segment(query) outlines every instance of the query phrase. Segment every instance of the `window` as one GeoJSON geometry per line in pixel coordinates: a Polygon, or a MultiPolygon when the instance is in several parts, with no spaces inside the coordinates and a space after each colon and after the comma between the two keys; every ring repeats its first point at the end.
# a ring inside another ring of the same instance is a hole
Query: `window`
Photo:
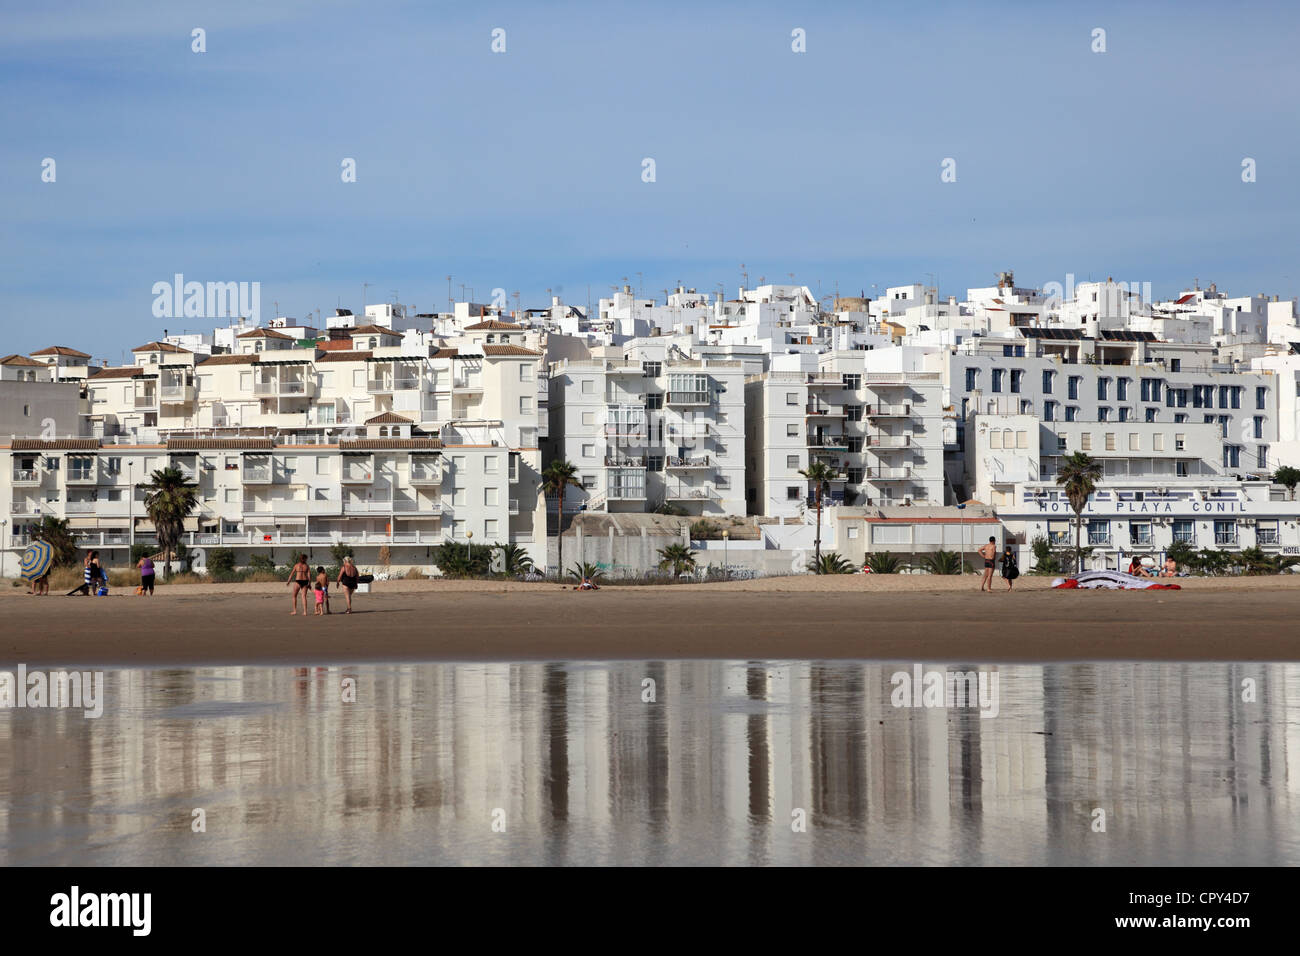
{"type": "Polygon", "coordinates": [[[1116,401],[1127,401],[1129,396],[1129,387],[1131,383],[1131,379],[1124,377],[1116,379],[1117,386],[1116,401]]]}
{"type": "Polygon", "coordinates": [[[1055,421],[1057,403],[1053,401],[1044,401],[1043,410],[1043,417],[1045,421],[1050,422],[1055,421]]]}
{"type": "Polygon", "coordinates": [[[596,477],[592,474],[581,475],[581,487],[586,490],[593,490],[596,486],[596,477]]]}
{"type": "Polygon", "coordinates": [[[1087,542],[1091,546],[1110,544],[1110,520],[1092,518],[1087,520],[1087,542]]]}
{"type": "Polygon", "coordinates": [[[591,458],[595,457],[595,444],[591,443],[581,445],[582,450],[581,454],[583,458],[591,458]]]}
{"type": "Polygon", "coordinates": [[[1084,432],[1080,434],[1080,449],[1084,451],[1090,451],[1092,447],[1091,444],[1091,436],[1090,432],[1084,432]]]}
{"type": "Polygon", "coordinates": [[[333,459],[324,455],[315,456],[316,472],[317,475],[328,475],[332,473],[333,459]]]}
{"type": "Polygon", "coordinates": [[[1117,447],[1116,442],[1116,433],[1105,433],[1104,446],[1106,451],[1115,451],[1117,447]]]}
{"type": "Polygon", "coordinates": [[[497,519],[487,519],[484,523],[484,533],[485,541],[494,541],[498,536],[499,523],[497,519]]]}
{"type": "Polygon", "coordinates": [[[651,472],[660,472],[664,471],[665,463],[665,458],[661,455],[647,457],[647,470],[651,472]]]}
{"type": "Polygon", "coordinates": [[[797,423],[787,423],[786,428],[786,433],[787,437],[797,437],[799,434],[799,427],[797,423]]]}
{"type": "Polygon", "coordinates": [[[1223,464],[1225,468],[1236,468],[1240,467],[1240,457],[1241,447],[1234,445],[1224,445],[1224,457],[1223,464]]]}
{"type": "Polygon", "coordinates": [[[1152,439],[1152,446],[1154,451],[1164,451],[1164,434],[1161,432],[1153,432],[1152,439]]]}
{"type": "Polygon", "coordinates": [[[1243,386],[1232,386],[1230,392],[1231,408],[1235,409],[1240,408],[1241,394],[1243,390],[1243,386]]]}
{"type": "Polygon", "coordinates": [[[1106,422],[1110,420],[1110,407],[1098,407],[1098,421],[1106,422]]]}
{"type": "Polygon", "coordinates": [[[1174,542],[1179,543],[1193,544],[1195,537],[1194,522],[1190,520],[1175,520],[1173,523],[1172,536],[1174,542]]]}
{"type": "Polygon", "coordinates": [[[864,440],[863,436],[854,436],[850,435],[844,439],[847,451],[851,453],[857,453],[861,452],[863,446],[864,440]]]}
{"type": "Polygon", "coordinates": [[[1181,359],[1177,358],[1170,359],[1170,371],[1175,372],[1181,372],[1181,359]]]}
{"type": "Polygon", "coordinates": [[[484,457],[484,474],[493,475],[499,474],[500,462],[500,455],[489,455],[484,457]]]}
{"type": "Polygon", "coordinates": [[[975,391],[978,387],[978,381],[979,369],[969,367],[965,369],[965,391],[975,391]]]}
{"type": "Polygon", "coordinates": [[[662,373],[662,363],[655,361],[642,361],[643,377],[658,378],[662,373]]]}
{"type": "Polygon", "coordinates": [[[527,362],[521,362],[519,365],[519,382],[531,382],[534,378],[534,370],[533,365],[527,362]]]}
{"type": "Polygon", "coordinates": [[[801,497],[801,490],[799,486],[787,486],[787,500],[793,500],[798,501],[801,497]]]}
{"type": "Polygon", "coordinates": [[[1057,435],[1057,452],[1065,452],[1067,449],[1067,437],[1063,435],[1057,435]]]}
{"type": "Polygon", "coordinates": [[[1066,406],[1066,410],[1065,420],[1068,422],[1073,422],[1077,420],[1078,412],[1078,408],[1075,406],[1066,406]]]}
{"type": "Polygon", "coordinates": [[[1181,451],[1185,450],[1185,434],[1179,433],[1175,433],[1175,451],[1181,451]]]}
{"type": "Polygon", "coordinates": [[[1229,395],[1230,391],[1229,386],[1220,386],[1219,391],[1218,408],[1225,408],[1229,407],[1230,401],[1229,395]]]}
{"type": "Polygon", "coordinates": [[[1003,388],[1003,384],[1005,377],[1005,370],[1001,369],[992,369],[992,376],[991,391],[995,393],[1000,393],[1003,388]]]}
{"type": "Polygon", "coordinates": [[[1257,522],[1256,539],[1257,545],[1275,545],[1279,543],[1279,522],[1275,519],[1266,520],[1262,519],[1257,522]]]}
{"type": "Polygon", "coordinates": [[[1130,420],[1131,418],[1132,409],[1126,406],[1119,409],[1119,421],[1126,422],[1130,420]]]}
{"type": "Polygon", "coordinates": [[[530,396],[521,396],[519,400],[519,410],[521,415],[530,415],[534,412],[533,403],[533,398],[530,396]]]}
{"type": "Polygon", "coordinates": [[[1053,384],[1055,372],[1051,370],[1043,370],[1042,375],[1042,392],[1045,394],[1052,394],[1053,390],[1053,384]]]}
{"type": "Polygon", "coordinates": [[[1028,449],[1028,432],[1024,430],[1016,430],[1016,447],[1019,449],[1028,449]]]}
{"type": "Polygon", "coordinates": [[[1218,423],[1220,427],[1220,433],[1222,438],[1227,438],[1228,436],[1229,416],[1218,416],[1218,423]]]}
{"type": "Polygon", "coordinates": [[[1263,438],[1263,430],[1264,418],[1261,416],[1253,416],[1253,435],[1254,439],[1258,440],[1263,438]]]}
{"type": "Polygon", "coordinates": [[[1152,526],[1150,522],[1130,522],[1129,527],[1130,545],[1137,547],[1149,547],[1153,544],[1152,531],[1152,526]]]}
{"type": "Polygon", "coordinates": [[[1176,413],[1174,416],[1174,423],[1176,424],[1187,423],[1187,415],[1182,413],[1176,413]]]}
{"type": "Polygon", "coordinates": [[[1260,386],[1256,388],[1256,408],[1260,410],[1266,409],[1267,397],[1267,387],[1260,386]]]}
{"type": "Polygon", "coordinates": [[[863,406],[859,405],[849,405],[845,406],[846,418],[849,421],[861,421],[863,418],[863,406]]]}
{"type": "Polygon", "coordinates": [[[845,373],[843,376],[843,385],[845,389],[856,391],[861,388],[861,375],[854,373],[845,373]]]}
{"type": "Polygon", "coordinates": [[[1106,377],[1102,377],[1097,379],[1097,397],[1099,401],[1104,401],[1108,400],[1108,395],[1110,379],[1106,377]]]}
{"type": "Polygon", "coordinates": [[[1149,407],[1145,409],[1144,416],[1144,420],[1149,423],[1153,423],[1156,422],[1157,410],[1149,407]]]}
{"type": "Polygon", "coordinates": [[[1263,470],[1269,468],[1268,459],[1268,446],[1262,445],[1257,448],[1257,468],[1263,470]]]}
{"type": "Polygon", "coordinates": [[[595,427],[595,413],[591,411],[585,411],[581,413],[582,425],[586,427],[595,427]]]}
{"type": "Polygon", "coordinates": [[[483,502],[485,506],[495,506],[499,504],[499,489],[494,487],[484,488],[484,497],[483,502]]]}
{"type": "Polygon", "coordinates": [[[580,390],[582,394],[594,394],[594,379],[585,378],[580,380],[580,390]]]}
{"type": "Polygon", "coordinates": [[[1003,445],[1002,438],[1002,430],[994,428],[990,433],[990,449],[1002,449],[1003,445]]]}
{"type": "Polygon", "coordinates": [[[1189,476],[1188,463],[1184,460],[1179,460],[1175,462],[1175,473],[1176,477],[1184,478],[1189,476]]]}
{"type": "Polygon", "coordinates": [[[800,456],[796,454],[797,455],[787,455],[786,460],[786,468],[794,470],[798,470],[800,466],[800,456]]]}
{"type": "Polygon", "coordinates": [[[1075,376],[1071,376],[1068,380],[1068,388],[1067,397],[1072,400],[1077,400],[1079,396],[1079,386],[1081,382],[1081,377],[1075,376]]]}
{"type": "Polygon", "coordinates": [[[1022,369],[1015,369],[1011,371],[1010,390],[1013,393],[1020,393],[1021,391],[1024,372],[1022,369]]]}
{"type": "Polygon", "coordinates": [[[1061,545],[1071,543],[1071,537],[1070,522],[1065,520],[1048,520],[1047,525],[1049,542],[1054,545],[1061,545]]]}
{"type": "Polygon", "coordinates": [[[798,406],[800,403],[799,393],[795,392],[786,392],[786,406],[798,406]]]}
{"type": "Polygon", "coordinates": [[[646,404],[645,406],[647,410],[661,410],[663,407],[663,401],[664,397],[663,393],[648,393],[646,397],[646,404]]]}
{"type": "Polygon", "coordinates": [[[1129,433],[1129,442],[1128,447],[1130,451],[1137,451],[1141,450],[1141,443],[1140,434],[1136,433],[1129,433]]]}
{"type": "Polygon", "coordinates": [[[1215,544],[1218,546],[1237,544],[1237,539],[1236,524],[1235,520],[1215,520],[1214,524],[1215,538],[1215,544]]]}

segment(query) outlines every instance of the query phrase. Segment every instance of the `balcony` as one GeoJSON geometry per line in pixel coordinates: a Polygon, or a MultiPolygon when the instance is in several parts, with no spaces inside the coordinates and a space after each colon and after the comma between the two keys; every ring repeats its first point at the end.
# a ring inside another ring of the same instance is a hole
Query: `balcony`
{"type": "Polygon", "coordinates": [[[806,382],[809,387],[824,388],[831,388],[840,389],[845,387],[843,377],[836,374],[824,373],[810,374],[806,382]]]}
{"type": "Polygon", "coordinates": [[[245,458],[242,464],[241,475],[241,481],[245,484],[270,484],[273,479],[273,469],[269,457],[256,460],[245,458]]]}
{"type": "Polygon", "coordinates": [[[1215,531],[1215,543],[1217,547],[1230,546],[1237,546],[1239,540],[1236,532],[1225,532],[1215,531]]]}
{"type": "Polygon", "coordinates": [[[37,517],[40,513],[41,502],[34,500],[13,500],[10,506],[10,514],[15,517],[37,517]]]}
{"type": "Polygon", "coordinates": [[[646,468],[646,459],[642,456],[614,456],[606,455],[604,459],[605,467],[620,468],[646,468]]]}
{"type": "Polygon", "coordinates": [[[1264,530],[1262,529],[1257,531],[1257,544],[1263,546],[1274,546],[1280,544],[1279,534],[1276,529],[1272,529],[1264,530]]]}
{"type": "Polygon", "coordinates": [[[66,483],[72,485],[94,485],[98,479],[98,469],[93,459],[91,464],[87,466],[77,466],[69,465],[66,474],[66,483]]]}
{"type": "Polygon", "coordinates": [[[806,417],[827,418],[846,418],[846,412],[842,406],[834,405],[823,403],[809,403],[805,409],[806,417]]]}
{"type": "Polygon", "coordinates": [[[372,484],[374,479],[373,456],[345,456],[345,461],[341,472],[340,481],[344,484],[372,484]]]}
{"type": "Polygon", "coordinates": [[[1109,532],[1099,532],[1089,531],[1087,534],[1087,541],[1089,546],[1109,546],[1111,541],[1111,537],[1109,532]]]}
{"type": "Polygon", "coordinates": [[[157,399],[157,392],[151,389],[141,392],[136,392],[133,397],[133,407],[136,409],[156,409],[158,404],[157,399]]]}
{"type": "Polygon", "coordinates": [[[867,442],[868,447],[874,450],[896,450],[909,448],[911,444],[911,435],[876,435],[868,437],[867,442]]]}
{"type": "Polygon", "coordinates": [[[420,387],[420,378],[416,376],[382,376],[382,377],[367,380],[367,391],[372,394],[391,393],[395,391],[413,390],[420,387]]]}
{"type": "Polygon", "coordinates": [[[669,486],[665,494],[666,499],[676,501],[715,500],[719,500],[721,496],[714,488],[707,486],[698,486],[678,484],[669,486]]]}
{"type": "Polygon", "coordinates": [[[410,483],[414,486],[441,486],[443,478],[441,465],[435,462],[422,462],[412,461],[410,468],[410,483]]]}
{"type": "Polygon", "coordinates": [[[818,434],[808,436],[807,448],[816,451],[847,451],[848,447],[847,440],[843,435],[825,435],[818,434]]]}
{"type": "Polygon", "coordinates": [[[252,498],[242,500],[242,511],[244,515],[305,516],[314,515],[339,515],[342,510],[342,502],[339,498],[286,500],[252,498]]]}
{"type": "Polygon", "coordinates": [[[665,465],[666,469],[672,471],[711,469],[715,465],[711,462],[710,457],[706,456],[692,457],[669,456],[666,460],[665,465]]]}
{"type": "Polygon", "coordinates": [[[42,471],[38,468],[22,469],[24,468],[15,468],[12,472],[12,484],[16,486],[31,486],[40,485],[42,478],[42,471]]]}
{"type": "Polygon", "coordinates": [[[894,404],[882,404],[869,406],[867,413],[870,418],[906,418],[911,416],[911,407],[910,403],[894,404]]]}
{"type": "Polygon", "coordinates": [[[254,383],[254,396],[261,398],[294,398],[309,397],[315,393],[315,385],[314,380],[306,379],[272,379],[270,380],[259,380],[254,383]]]}
{"type": "Polygon", "coordinates": [[[666,404],[673,406],[707,406],[711,403],[709,391],[668,391],[665,397],[666,404]]]}
{"type": "Polygon", "coordinates": [[[452,389],[453,393],[458,393],[473,394],[482,393],[484,389],[481,378],[474,378],[458,377],[452,380],[452,389]]]}
{"type": "Polygon", "coordinates": [[[912,476],[912,466],[898,466],[896,467],[879,467],[866,469],[864,476],[866,480],[875,482],[886,481],[910,480],[912,476]]]}
{"type": "Polygon", "coordinates": [[[410,499],[374,498],[370,499],[346,498],[343,501],[343,514],[365,514],[408,513],[423,512],[432,515],[441,513],[443,509],[441,504],[426,503],[422,509],[418,500],[410,499]]]}
{"type": "Polygon", "coordinates": [[[194,402],[196,398],[195,386],[191,384],[179,384],[175,385],[163,385],[160,389],[161,400],[163,404],[186,404],[194,402]]]}

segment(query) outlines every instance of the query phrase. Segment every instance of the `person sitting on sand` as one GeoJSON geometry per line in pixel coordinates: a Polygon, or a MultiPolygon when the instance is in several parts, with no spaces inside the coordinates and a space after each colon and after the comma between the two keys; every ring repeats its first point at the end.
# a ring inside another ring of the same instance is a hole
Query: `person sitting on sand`
{"type": "Polygon", "coordinates": [[[1134,555],[1128,568],[1127,574],[1137,576],[1151,576],[1142,561],[1140,556],[1134,555]]]}
{"type": "Polygon", "coordinates": [[[1176,561],[1172,558],[1166,558],[1163,569],[1159,572],[1158,577],[1164,577],[1169,578],[1176,577],[1178,573],[1176,561]]]}
{"type": "Polygon", "coordinates": [[[574,587],[575,590],[598,590],[599,586],[594,581],[587,577],[583,577],[580,584],[574,587]]]}

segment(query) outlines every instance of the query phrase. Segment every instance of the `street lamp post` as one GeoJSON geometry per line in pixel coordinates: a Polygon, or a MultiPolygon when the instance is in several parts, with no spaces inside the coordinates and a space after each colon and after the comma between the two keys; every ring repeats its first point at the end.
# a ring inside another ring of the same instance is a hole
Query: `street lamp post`
{"type": "Polygon", "coordinates": [[[728,530],[722,530],[722,538],[724,542],[724,573],[727,578],[729,578],[729,552],[728,548],[729,532],[728,530]]]}
{"type": "Polygon", "coordinates": [[[134,537],[135,533],[134,516],[134,498],[135,488],[133,478],[134,461],[129,458],[127,463],[128,471],[128,509],[129,531],[129,546],[132,552],[135,544],[134,537]]]}
{"type": "Polygon", "coordinates": [[[471,540],[473,536],[472,530],[467,530],[466,534],[467,542],[467,572],[472,564],[472,555],[471,540]]]}

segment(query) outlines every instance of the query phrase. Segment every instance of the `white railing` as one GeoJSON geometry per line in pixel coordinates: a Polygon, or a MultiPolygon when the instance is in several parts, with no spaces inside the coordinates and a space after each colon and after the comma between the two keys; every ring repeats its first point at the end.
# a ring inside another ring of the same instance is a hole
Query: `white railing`
{"type": "Polygon", "coordinates": [[[910,447],[911,437],[906,435],[900,436],[881,436],[870,436],[868,439],[868,446],[872,448],[887,449],[900,449],[910,447]]]}
{"type": "Polygon", "coordinates": [[[911,408],[910,404],[883,404],[869,405],[867,412],[868,416],[873,417],[904,417],[911,415],[911,408]]]}
{"type": "Polygon", "coordinates": [[[13,483],[18,484],[24,484],[39,483],[41,479],[41,473],[39,469],[15,469],[12,474],[13,483]]]}
{"type": "Polygon", "coordinates": [[[865,478],[872,481],[885,480],[899,480],[911,478],[912,470],[910,466],[900,466],[885,468],[867,468],[865,474],[865,478]]]}

